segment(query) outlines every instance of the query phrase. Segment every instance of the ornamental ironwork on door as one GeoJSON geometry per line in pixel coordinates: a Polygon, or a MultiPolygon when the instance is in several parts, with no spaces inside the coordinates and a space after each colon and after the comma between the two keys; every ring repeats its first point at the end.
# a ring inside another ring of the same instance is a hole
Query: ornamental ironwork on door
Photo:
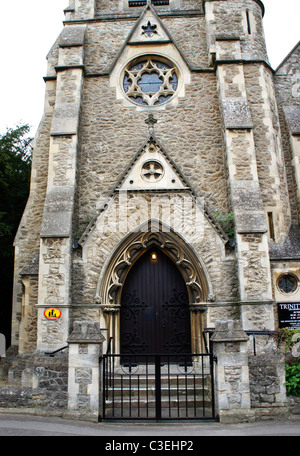
{"type": "Polygon", "coordinates": [[[120,318],[120,347],[122,355],[127,354],[159,353],[170,354],[191,353],[191,342],[190,319],[188,295],[185,283],[180,272],[171,259],[160,250],[148,250],[134,265],[128,274],[122,292],[120,318]]]}

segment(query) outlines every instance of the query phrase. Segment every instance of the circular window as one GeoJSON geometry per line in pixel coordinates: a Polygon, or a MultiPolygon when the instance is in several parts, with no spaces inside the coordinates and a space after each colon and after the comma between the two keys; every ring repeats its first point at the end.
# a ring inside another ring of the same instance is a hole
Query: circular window
{"type": "Polygon", "coordinates": [[[287,274],[282,274],[278,279],[277,285],[279,289],[282,293],[289,294],[293,293],[297,290],[298,286],[298,278],[294,275],[290,273],[285,273],[287,274]]]}
{"type": "Polygon", "coordinates": [[[178,72],[175,66],[168,60],[155,56],[150,56],[148,57],[142,57],[129,63],[125,70],[123,81],[123,88],[125,93],[129,98],[132,101],[140,105],[151,106],[161,104],[171,99],[175,93],[178,87],[178,72]]]}
{"type": "Polygon", "coordinates": [[[157,181],[161,180],[164,174],[164,169],[162,165],[157,161],[152,160],[144,163],[142,167],[141,172],[142,178],[148,182],[153,183],[157,182],[157,181]]]}

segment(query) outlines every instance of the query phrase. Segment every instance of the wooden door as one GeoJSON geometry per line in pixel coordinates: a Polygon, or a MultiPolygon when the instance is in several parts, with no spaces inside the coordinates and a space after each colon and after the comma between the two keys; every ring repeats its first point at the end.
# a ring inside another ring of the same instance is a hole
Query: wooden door
{"type": "Polygon", "coordinates": [[[130,353],[140,354],[149,353],[175,354],[180,353],[191,353],[190,321],[187,289],[181,273],[171,259],[161,251],[155,250],[157,258],[154,262],[152,258],[154,251],[149,250],[137,261],[129,272],[122,290],[120,318],[120,325],[121,335],[120,339],[121,347],[121,354],[130,353]]]}

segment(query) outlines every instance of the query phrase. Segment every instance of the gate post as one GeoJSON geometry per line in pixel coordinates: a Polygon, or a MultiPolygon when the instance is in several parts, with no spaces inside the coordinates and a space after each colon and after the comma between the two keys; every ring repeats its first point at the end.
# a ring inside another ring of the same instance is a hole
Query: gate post
{"type": "Polygon", "coordinates": [[[69,347],[68,395],[68,411],[67,416],[90,420],[98,420],[101,413],[101,380],[102,376],[101,367],[99,360],[103,353],[103,343],[105,338],[101,332],[97,323],[85,321],[76,321],[72,332],[68,339],[69,347]]]}
{"type": "Polygon", "coordinates": [[[240,320],[229,320],[227,321],[216,321],[215,330],[211,339],[213,343],[214,350],[214,354],[217,358],[217,363],[215,371],[216,379],[216,406],[221,422],[231,423],[254,421],[254,414],[251,410],[250,395],[250,386],[247,343],[248,337],[242,328],[240,320]]]}

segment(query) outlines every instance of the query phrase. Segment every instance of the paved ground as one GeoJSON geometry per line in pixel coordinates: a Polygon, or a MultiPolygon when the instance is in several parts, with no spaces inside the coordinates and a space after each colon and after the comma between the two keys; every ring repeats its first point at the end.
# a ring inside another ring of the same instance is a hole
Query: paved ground
{"type": "MultiPolygon", "coordinates": [[[[130,443],[130,436],[135,442],[134,437],[143,437],[147,438],[158,437],[169,437],[173,440],[178,438],[183,441],[189,437],[196,439],[199,436],[300,436],[300,416],[296,416],[286,421],[273,421],[245,424],[226,425],[214,422],[186,423],[137,423],[93,423],[74,421],[51,417],[40,417],[29,415],[24,415],[0,413],[0,436],[104,436],[104,442],[118,444],[117,439],[124,441],[125,436],[130,443]]],[[[152,450],[155,450],[154,443],[152,450]]]]}

